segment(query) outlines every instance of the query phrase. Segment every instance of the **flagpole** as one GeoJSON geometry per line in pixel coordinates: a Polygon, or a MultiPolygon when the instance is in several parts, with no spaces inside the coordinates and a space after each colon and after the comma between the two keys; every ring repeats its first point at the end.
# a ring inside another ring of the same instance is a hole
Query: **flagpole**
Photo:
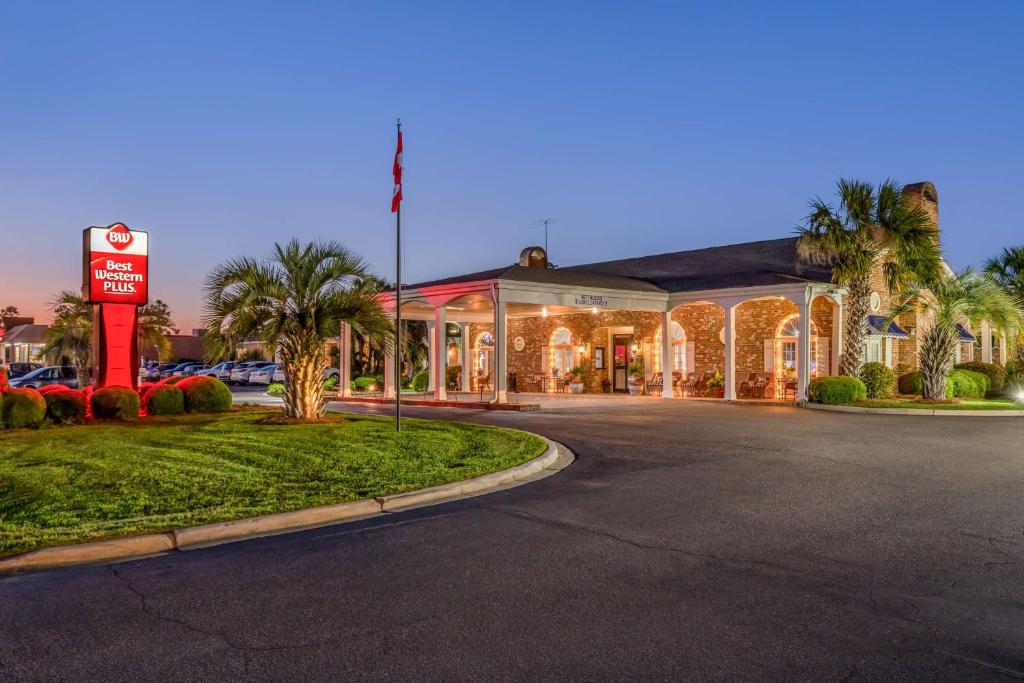
{"type": "MultiPolygon", "coordinates": [[[[401,286],[401,203],[399,201],[396,212],[396,319],[396,339],[394,377],[396,417],[395,428],[397,433],[401,431],[401,375],[402,353],[401,286]]],[[[397,134],[399,140],[401,135],[401,123],[399,117],[396,121],[397,134]]],[[[402,161],[404,167],[404,155],[402,161]]]]}

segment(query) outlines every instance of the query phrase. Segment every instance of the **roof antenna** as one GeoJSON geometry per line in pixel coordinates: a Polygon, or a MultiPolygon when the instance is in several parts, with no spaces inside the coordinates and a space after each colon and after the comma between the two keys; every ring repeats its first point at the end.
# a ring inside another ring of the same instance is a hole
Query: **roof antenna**
{"type": "Polygon", "coordinates": [[[548,255],[548,228],[549,224],[558,222],[557,219],[546,218],[542,219],[538,219],[537,223],[543,224],[544,228],[544,246],[545,254],[548,255]]]}

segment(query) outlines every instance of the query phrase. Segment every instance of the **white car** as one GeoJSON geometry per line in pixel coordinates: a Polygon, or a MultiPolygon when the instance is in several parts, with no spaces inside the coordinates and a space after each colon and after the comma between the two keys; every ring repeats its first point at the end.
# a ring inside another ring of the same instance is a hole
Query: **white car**
{"type": "Polygon", "coordinates": [[[277,366],[273,374],[272,379],[273,383],[285,383],[285,373],[283,367],[277,366]]]}
{"type": "Polygon", "coordinates": [[[229,376],[228,383],[233,384],[248,384],[250,373],[254,370],[273,364],[266,361],[249,361],[237,364],[231,371],[229,376]]]}
{"type": "Polygon", "coordinates": [[[230,377],[230,372],[236,363],[232,362],[223,362],[194,373],[197,375],[211,376],[226,382],[230,377]]]}
{"type": "Polygon", "coordinates": [[[266,366],[251,370],[248,379],[248,383],[251,385],[270,385],[274,373],[278,367],[277,365],[268,365],[266,366]]]}

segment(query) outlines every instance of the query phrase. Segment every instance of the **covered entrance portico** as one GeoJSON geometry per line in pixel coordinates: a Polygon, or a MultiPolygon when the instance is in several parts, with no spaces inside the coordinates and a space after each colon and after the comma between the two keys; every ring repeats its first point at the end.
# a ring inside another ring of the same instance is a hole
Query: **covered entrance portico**
{"type": "MultiPolygon", "coordinates": [[[[624,392],[629,374],[640,374],[643,393],[662,397],[711,396],[728,400],[749,399],[805,401],[811,377],[837,372],[841,352],[842,293],[829,283],[803,280],[762,285],[671,292],[643,280],[571,270],[520,266],[402,289],[403,319],[426,321],[430,332],[430,392],[434,400],[448,401],[449,387],[464,394],[472,391],[501,404],[509,400],[509,392],[556,393],[580,390],[587,394],[624,392]],[[458,353],[450,348],[444,331],[449,323],[459,324],[461,341],[458,353]],[[447,375],[454,358],[461,368],[456,379],[447,375]]],[[[386,359],[385,396],[394,397],[393,359],[386,359]]],[[[394,296],[389,293],[384,304],[393,310],[394,296]]]]}

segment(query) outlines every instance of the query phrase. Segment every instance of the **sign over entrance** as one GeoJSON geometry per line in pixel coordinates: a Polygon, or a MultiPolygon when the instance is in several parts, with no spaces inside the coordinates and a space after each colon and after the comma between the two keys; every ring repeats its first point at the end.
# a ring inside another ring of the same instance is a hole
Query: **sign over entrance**
{"type": "Polygon", "coordinates": [[[148,300],[148,232],[132,230],[120,222],[107,227],[90,227],[83,231],[83,292],[91,304],[115,303],[145,305],[148,300]]]}
{"type": "Polygon", "coordinates": [[[609,304],[608,300],[605,296],[585,295],[575,295],[575,301],[576,305],[585,306],[606,308],[609,304]]]}

